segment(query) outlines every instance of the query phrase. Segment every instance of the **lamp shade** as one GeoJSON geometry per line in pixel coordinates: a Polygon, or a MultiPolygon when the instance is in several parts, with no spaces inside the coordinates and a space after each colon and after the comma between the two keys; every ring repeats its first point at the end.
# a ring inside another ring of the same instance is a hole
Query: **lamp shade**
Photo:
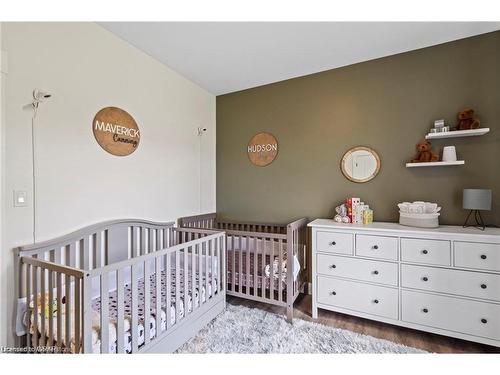
{"type": "Polygon", "coordinates": [[[463,189],[463,208],[471,210],[491,210],[492,194],[491,190],[487,189],[463,189]]]}

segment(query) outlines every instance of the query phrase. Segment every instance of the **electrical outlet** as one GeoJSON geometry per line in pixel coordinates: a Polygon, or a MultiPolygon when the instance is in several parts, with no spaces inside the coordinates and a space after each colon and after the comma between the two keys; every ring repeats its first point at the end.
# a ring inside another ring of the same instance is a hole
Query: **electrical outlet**
{"type": "Polygon", "coordinates": [[[14,191],[14,207],[24,207],[28,206],[27,196],[27,192],[25,191],[14,191]]]}

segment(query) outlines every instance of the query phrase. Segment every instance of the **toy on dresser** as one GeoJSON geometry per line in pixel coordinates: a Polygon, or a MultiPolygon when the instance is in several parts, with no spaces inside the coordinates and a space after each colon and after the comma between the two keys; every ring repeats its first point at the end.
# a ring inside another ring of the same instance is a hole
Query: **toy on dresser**
{"type": "Polygon", "coordinates": [[[336,215],[334,217],[334,221],[341,223],[366,224],[369,224],[373,222],[373,210],[370,209],[369,205],[364,204],[360,198],[347,198],[345,202],[335,208],[336,215]]]}

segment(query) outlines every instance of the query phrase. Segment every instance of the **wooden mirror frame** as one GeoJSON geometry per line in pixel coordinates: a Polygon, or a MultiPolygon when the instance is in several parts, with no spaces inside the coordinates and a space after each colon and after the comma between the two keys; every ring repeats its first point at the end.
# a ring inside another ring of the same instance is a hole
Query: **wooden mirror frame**
{"type": "Polygon", "coordinates": [[[380,170],[381,162],[380,158],[377,152],[370,148],[365,146],[358,146],[352,148],[345,152],[341,160],[340,164],[341,170],[344,176],[349,180],[356,183],[365,183],[371,180],[376,177],[380,170]],[[366,151],[370,153],[375,157],[377,165],[375,171],[371,175],[364,179],[356,179],[351,176],[349,176],[345,168],[345,163],[348,156],[349,156],[356,151],[366,151]]]}

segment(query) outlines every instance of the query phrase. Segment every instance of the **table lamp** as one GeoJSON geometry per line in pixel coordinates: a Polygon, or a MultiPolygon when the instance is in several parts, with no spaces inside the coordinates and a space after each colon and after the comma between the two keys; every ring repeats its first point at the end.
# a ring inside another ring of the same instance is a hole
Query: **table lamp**
{"type": "Polygon", "coordinates": [[[492,191],[488,189],[463,189],[463,208],[470,210],[464,223],[463,228],[473,226],[484,231],[486,226],[482,218],[481,214],[481,210],[491,210],[492,195],[492,191]],[[468,224],[469,218],[473,215],[475,220],[475,224],[471,225],[468,224]]]}

